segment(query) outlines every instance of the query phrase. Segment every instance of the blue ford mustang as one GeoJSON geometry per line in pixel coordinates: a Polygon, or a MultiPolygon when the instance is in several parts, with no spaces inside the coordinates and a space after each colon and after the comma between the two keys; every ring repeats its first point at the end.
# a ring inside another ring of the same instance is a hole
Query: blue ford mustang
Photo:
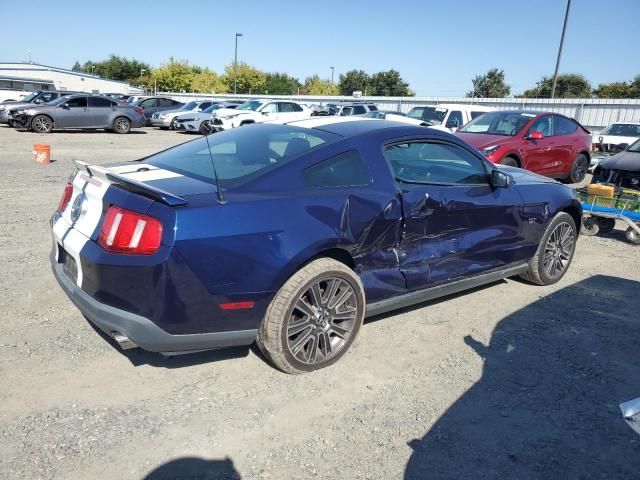
{"type": "Polygon", "coordinates": [[[276,367],[292,374],[332,365],[349,349],[364,318],[518,274],[535,284],[551,285],[564,275],[572,259],[583,212],[571,189],[550,179],[515,168],[495,166],[455,136],[427,128],[385,121],[320,118],[284,124],[253,125],[204,137],[133,162],[99,166],[78,162],[51,222],[53,236],[52,267],[59,284],[87,318],[126,348],[137,346],[154,352],[173,353],[256,343],[276,367]]]}

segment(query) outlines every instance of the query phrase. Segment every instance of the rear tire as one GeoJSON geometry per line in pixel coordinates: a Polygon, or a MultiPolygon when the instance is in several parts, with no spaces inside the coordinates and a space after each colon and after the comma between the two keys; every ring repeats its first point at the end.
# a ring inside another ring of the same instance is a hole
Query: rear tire
{"type": "Polygon", "coordinates": [[[53,129],[53,122],[51,118],[45,115],[37,115],[32,119],[31,124],[31,130],[38,133],[50,133],[53,129]]]}
{"type": "Polygon", "coordinates": [[[574,254],[577,237],[577,231],[575,222],[571,216],[564,212],[560,212],[552,219],[543,236],[536,253],[530,262],[528,272],[519,275],[527,281],[539,285],[550,285],[556,283],[564,276],[570,265],[574,254]]]}
{"type": "Polygon", "coordinates": [[[596,217],[596,221],[598,225],[601,234],[605,233],[609,233],[611,231],[615,228],[616,221],[612,218],[596,217]]]}
{"type": "Polygon", "coordinates": [[[210,130],[206,127],[206,121],[202,121],[199,127],[199,133],[202,135],[207,135],[212,132],[208,131],[210,130]]]}
{"type": "Polygon", "coordinates": [[[635,245],[640,245],[640,235],[631,227],[630,227],[626,230],[625,235],[627,240],[631,243],[635,245]]]}
{"type": "Polygon", "coordinates": [[[500,163],[503,165],[513,167],[519,167],[518,161],[513,157],[509,156],[507,157],[505,157],[500,163]]]}
{"type": "Polygon", "coordinates": [[[333,364],[345,354],[353,342],[363,321],[365,310],[365,299],[363,287],[358,276],[348,266],[329,258],[322,258],[313,261],[302,268],[289,278],[276,294],[270,304],[259,329],[257,341],[259,348],[275,366],[286,373],[295,374],[313,371],[333,364]]]}
{"type": "Polygon", "coordinates": [[[119,117],[114,120],[113,127],[113,131],[118,134],[129,134],[131,127],[131,122],[125,117],[119,117]]]}
{"type": "Polygon", "coordinates": [[[581,153],[576,158],[573,163],[570,174],[567,179],[568,183],[579,183],[583,181],[587,173],[589,166],[589,162],[587,156],[581,153]]]}

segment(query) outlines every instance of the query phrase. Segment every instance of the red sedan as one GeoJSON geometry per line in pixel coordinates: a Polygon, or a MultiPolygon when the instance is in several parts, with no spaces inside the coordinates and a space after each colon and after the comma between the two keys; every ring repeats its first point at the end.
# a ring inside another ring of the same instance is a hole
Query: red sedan
{"type": "Polygon", "coordinates": [[[497,111],[483,114],[462,127],[456,134],[458,136],[481,152],[493,163],[524,168],[543,175],[560,179],[573,183],[581,182],[584,178],[590,163],[591,139],[590,132],[573,119],[558,114],[522,111],[497,111]]]}

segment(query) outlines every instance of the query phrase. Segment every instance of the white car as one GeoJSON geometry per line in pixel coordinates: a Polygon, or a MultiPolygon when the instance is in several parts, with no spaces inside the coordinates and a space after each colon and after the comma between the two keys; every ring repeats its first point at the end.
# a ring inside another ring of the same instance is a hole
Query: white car
{"type": "Polygon", "coordinates": [[[201,112],[192,112],[182,113],[174,118],[175,129],[194,133],[207,134],[211,131],[208,125],[211,119],[213,119],[215,112],[221,109],[234,109],[244,102],[229,101],[231,102],[216,102],[201,112]]]}
{"type": "Polygon", "coordinates": [[[453,132],[475,118],[487,112],[494,111],[494,108],[477,105],[455,104],[441,104],[433,106],[417,106],[412,108],[407,114],[408,117],[424,121],[430,123],[429,127],[448,132],[453,132]]]}
{"type": "Polygon", "coordinates": [[[602,151],[609,151],[612,146],[617,146],[623,144],[630,145],[640,138],[640,123],[632,122],[616,122],[603,130],[599,133],[592,136],[593,148],[602,151]]]}
{"type": "Polygon", "coordinates": [[[179,108],[174,110],[166,110],[153,113],[151,117],[151,126],[158,127],[162,129],[176,129],[175,119],[178,116],[185,113],[199,113],[210,107],[215,102],[209,101],[192,101],[185,104],[179,108]]]}
{"type": "Polygon", "coordinates": [[[312,110],[305,105],[291,101],[264,99],[258,100],[251,100],[244,103],[233,109],[223,108],[214,113],[214,117],[210,122],[210,126],[213,131],[220,131],[238,127],[244,125],[254,123],[261,123],[274,120],[281,121],[290,121],[306,119],[311,117],[312,110]]]}

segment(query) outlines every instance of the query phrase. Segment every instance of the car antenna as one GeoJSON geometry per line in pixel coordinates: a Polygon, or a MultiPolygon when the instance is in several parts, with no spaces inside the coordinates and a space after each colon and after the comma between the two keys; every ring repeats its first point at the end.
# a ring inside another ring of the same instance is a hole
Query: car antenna
{"type": "Polygon", "coordinates": [[[217,202],[222,205],[226,204],[227,202],[224,197],[221,186],[219,178],[217,172],[210,145],[208,138],[208,135],[205,135],[205,139],[208,147],[209,153],[210,158],[213,170],[215,180],[217,195],[216,193],[217,198],[217,202]]]}

